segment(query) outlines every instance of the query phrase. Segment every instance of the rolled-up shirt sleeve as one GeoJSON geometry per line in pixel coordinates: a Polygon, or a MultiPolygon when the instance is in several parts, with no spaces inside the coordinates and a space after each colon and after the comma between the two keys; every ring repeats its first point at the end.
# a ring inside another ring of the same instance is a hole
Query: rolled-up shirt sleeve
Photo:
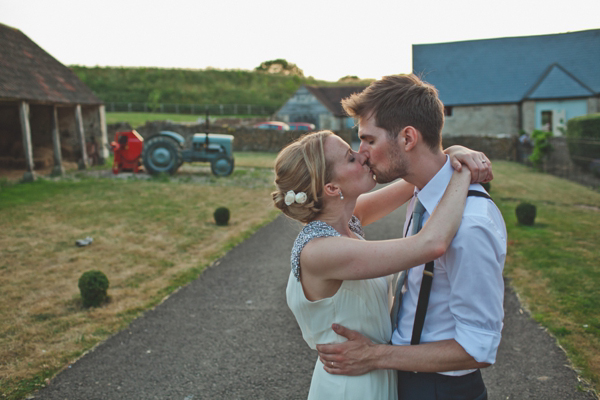
{"type": "Polygon", "coordinates": [[[494,364],[501,337],[504,313],[503,308],[504,286],[502,272],[506,255],[506,232],[503,224],[495,223],[493,214],[490,218],[479,216],[471,216],[465,215],[456,236],[443,258],[451,288],[449,306],[455,321],[455,339],[476,361],[494,364]]]}

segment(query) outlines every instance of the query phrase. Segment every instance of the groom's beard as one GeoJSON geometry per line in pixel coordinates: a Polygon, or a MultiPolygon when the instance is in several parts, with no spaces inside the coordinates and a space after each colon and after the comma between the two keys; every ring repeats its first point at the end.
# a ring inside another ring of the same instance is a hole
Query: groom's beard
{"type": "Polygon", "coordinates": [[[386,154],[385,156],[389,162],[389,167],[385,170],[372,169],[375,175],[375,179],[377,183],[388,183],[407,175],[408,169],[407,161],[402,153],[395,144],[394,144],[387,147],[386,154]]]}

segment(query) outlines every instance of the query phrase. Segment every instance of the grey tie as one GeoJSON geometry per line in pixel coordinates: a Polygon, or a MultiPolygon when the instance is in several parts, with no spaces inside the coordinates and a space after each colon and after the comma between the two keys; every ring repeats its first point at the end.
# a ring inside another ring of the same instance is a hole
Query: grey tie
{"type": "MultiPolygon", "coordinates": [[[[393,303],[391,313],[392,328],[396,331],[397,325],[397,317],[402,298],[402,288],[406,279],[407,271],[402,271],[394,275],[392,290],[394,294],[393,303]]],[[[417,234],[422,225],[422,219],[425,209],[421,202],[416,197],[414,204],[411,220],[411,236],[417,234]]]]}

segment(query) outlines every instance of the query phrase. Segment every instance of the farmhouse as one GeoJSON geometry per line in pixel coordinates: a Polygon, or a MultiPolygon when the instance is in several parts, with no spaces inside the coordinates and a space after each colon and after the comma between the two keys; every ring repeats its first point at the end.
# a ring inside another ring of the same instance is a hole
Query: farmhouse
{"type": "Polygon", "coordinates": [[[303,85],[292,96],[275,114],[275,119],[286,122],[306,122],[315,124],[316,128],[321,130],[326,129],[332,130],[351,129],[354,125],[354,120],[346,115],[341,105],[341,100],[353,94],[362,92],[365,86],[354,86],[320,87],[307,85],[303,85]]]}
{"type": "Polygon", "coordinates": [[[53,174],[63,174],[63,155],[65,160],[78,162],[81,169],[89,165],[88,150],[92,150],[94,158],[100,161],[108,157],[107,140],[104,105],[100,99],[68,68],[55,59],[17,29],[0,24],[0,166],[27,169],[23,178],[26,181],[35,179],[34,169],[54,165],[53,174]]]}
{"type": "Polygon", "coordinates": [[[503,38],[446,43],[413,45],[413,72],[436,87],[445,106],[446,119],[443,134],[456,136],[475,135],[517,135],[521,130],[530,133],[534,130],[549,130],[559,137],[567,121],[573,117],[600,112],[600,30],[589,30],[578,32],[537,36],[503,38]]]}

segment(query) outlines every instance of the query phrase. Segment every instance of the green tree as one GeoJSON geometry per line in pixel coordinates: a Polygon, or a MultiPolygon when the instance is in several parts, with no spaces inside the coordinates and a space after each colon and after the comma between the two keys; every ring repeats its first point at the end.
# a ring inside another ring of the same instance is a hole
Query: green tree
{"type": "Polygon", "coordinates": [[[290,63],[284,59],[276,59],[263,62],[259,66],[254,69],[259,72],[263,72],[272,74],[285,75],[290,75],[303,77],[304,75],[302,70],[295,65],[297,64],[290,63]]]}
{"type": "Polygon", "coordinates": [[[161,91],[158,89],[152,89],[148,96],[148,98],[147,102],[149,106],[153,111],[157,111],[159,109],[161,101],[161,91]]]}

